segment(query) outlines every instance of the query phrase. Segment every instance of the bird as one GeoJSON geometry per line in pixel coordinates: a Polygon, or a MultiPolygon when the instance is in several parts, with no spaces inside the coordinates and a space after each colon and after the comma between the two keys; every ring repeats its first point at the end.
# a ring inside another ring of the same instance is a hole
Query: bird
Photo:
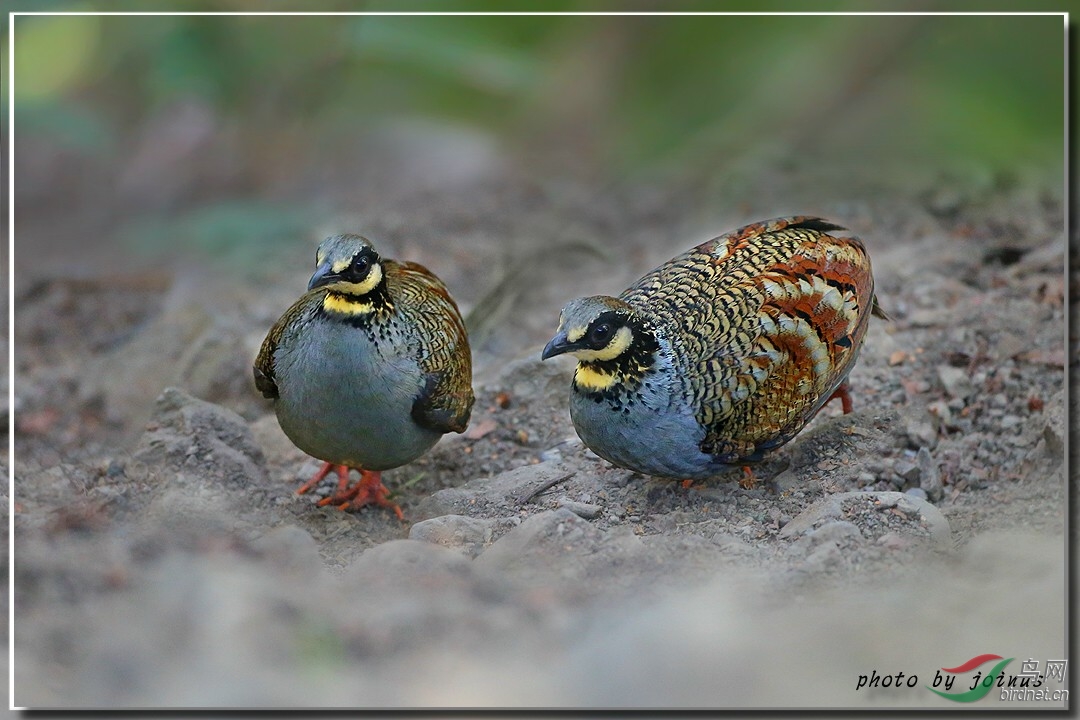
{"type": "Polygon", "coordinates": [[[562,309],[556,333],[542,350],[542,361],[567,352],[578,360],[571,385],[569,407],[575,429],[587,448],[614,465],[654,477],[684,480],[684,484],[715,478],[736,466],[743,466],[742,487],[752,488],[755,480],[750,466],[795,437],[829,399],[840,398],[844,414],[853,411],[847,378],[858,356],[871,314],[888,319],[877,303],[870,260],[862,240],[841,226],[814,216],[791,216],[756,222],[705,242],[652,270],[617,297],[599,295],[571,300],[562,309]]]}
{"type": "Polygon", "coordinates": [[[305,292],[270,329],[261,346],[253,367],[256,389],[271,400],[281,429],[300,450],[324,462],[320,470],[296,491],[303,495],[333,472],[338,477],[338,490],[318,503],[349,510],[371,505],[390,508],[401,521],[405,516],[381,481],[381,472],[407,464],[425,453],[446,433],[466,430],[473,403],[471,354],[466,329],[457,306],[442,281],[419,263],[382,258],[371,241],[356,234],[337,234],[323,240],[316,251],[316,267],[305,292]],[[349,469],[359,470],[361,480],[349,487],[349,469]]]}

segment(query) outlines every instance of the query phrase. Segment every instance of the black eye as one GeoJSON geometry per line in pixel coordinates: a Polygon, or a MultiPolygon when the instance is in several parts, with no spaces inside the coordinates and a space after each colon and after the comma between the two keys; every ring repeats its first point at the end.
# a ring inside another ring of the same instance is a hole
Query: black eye
{"type": "Polygon", "coordinates": [[[365,275],[371,266],[371,259],[367,254],[362,254],[355,257],[352,264],[352,271],[358,275],[365,275]]]}
{"type": "Polygon", "coordinates": [[[589,341],[591,345],[598,348],[607,344],[613,334],[613,327],[608,323],[601,323],[592,327],[589,332],[589,341]]]}

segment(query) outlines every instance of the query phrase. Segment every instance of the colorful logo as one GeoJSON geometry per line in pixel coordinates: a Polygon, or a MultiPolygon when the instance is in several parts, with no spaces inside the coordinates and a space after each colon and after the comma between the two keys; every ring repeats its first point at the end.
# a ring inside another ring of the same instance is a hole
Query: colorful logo
{"type": "MultiPolygon", "coordinates": [[[[940,668],[943,672],[954,675],[968,672],[990,661],[1000,660],[984,678],[981,672],[977,673],[971,686],[967,691],[952,693],[936,689],[942,682],[943,678],[939,672],[935,672],[934,687],[926,686],[931,691],[945,698],[955,702],[974,702],[984,697],[994,688],[998,678],[1006,667],[1014,658],[1003,659],[1001,656],[993,654],[982,654],[974,657],[959,666],[952,668],[940,668]]],[[[953,682],[946,682],[946,688],[951,688],[953,682]]]]}

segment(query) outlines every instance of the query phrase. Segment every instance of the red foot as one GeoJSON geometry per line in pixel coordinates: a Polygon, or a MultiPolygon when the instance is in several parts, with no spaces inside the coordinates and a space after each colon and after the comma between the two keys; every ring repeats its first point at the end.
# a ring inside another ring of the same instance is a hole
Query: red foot
{"type": "Polygon", "coordinates": [[[822,406],[837,398],[841,399],[843,414],[850,414],[853,410],[853,405],[849,390],[848,383],[845,381],[839,385],[822,406]]]}
{"type": "Polygon", "coordinates": [[[399,506],[388,499],[389,491],[381,482],[381,472],[361,470],[361,480],[347,490],[343,485],[332,495],[319,501],[317,506],[335,505],[341,510],[355,510],[367,505],[389,508],[395,513],[399,520],[404,521],[404,515],[399,506]]]}
{"type": "Polygon", "coordinates": [[[685,479],[680,482],[681,487],[688,490],[692,487],[694,483],[694,479],[685,479]]]}
{"type": "Polygon", "coordinates": [[[746,465],[742,466],[743,476],[739,481],[740,488],[741,487],[748,490],[753,489],[756,485],[756,478],[751,468],[746,465]]]}
{"type": "Polygon", "coordinates": [[[333,471],[337,474],[339,479],[338,488],[338,492],[343,491],[348,483],[348,477],[349,467],[342,465],[336,465],[326,462],[320,470],[309,480],[296,490],[296,494],[304,494],[317,485],[333,471]]]}

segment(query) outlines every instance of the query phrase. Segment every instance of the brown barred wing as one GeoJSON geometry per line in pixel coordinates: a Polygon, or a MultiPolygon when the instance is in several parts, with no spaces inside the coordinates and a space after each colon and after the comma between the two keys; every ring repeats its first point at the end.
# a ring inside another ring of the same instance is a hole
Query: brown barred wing
{"type": "Polygon", "coordinates": [[[467,427],[474,399],[472,387],[471,354],[463,321],[456,304],[443,283],[427,269],[417,263],[386,260],[384,266],[390,293],[397,308],[416,332],[422,349],[419,362],[427,377],[426,383],[414,403],[411,415],[420,426],[441,432],[463,432],[467,427]]]}
{"type": "Polygon", "coordinates": [[[868,258],[861,242],[844,229],[819,218],[791,217],[752,224],[697,247],[655,272],[653,304],[678,341],[675,352],[698,420],[707,432],[701,448],[723,462],[750,461],[793,438],[844,379],[853,365],[873,304],[873,282],[868,258]]]}
{"type": "Polygon", "coordinates": [[[312,316],[316,311],[326,291],[307,292],[289,308],[270,329],[261,346],[253,367],[255,385],[265,398],[275,399],[279,396],[274,363],[274,357],[285,328],[291,327],[303,316],[312,316]]]}

